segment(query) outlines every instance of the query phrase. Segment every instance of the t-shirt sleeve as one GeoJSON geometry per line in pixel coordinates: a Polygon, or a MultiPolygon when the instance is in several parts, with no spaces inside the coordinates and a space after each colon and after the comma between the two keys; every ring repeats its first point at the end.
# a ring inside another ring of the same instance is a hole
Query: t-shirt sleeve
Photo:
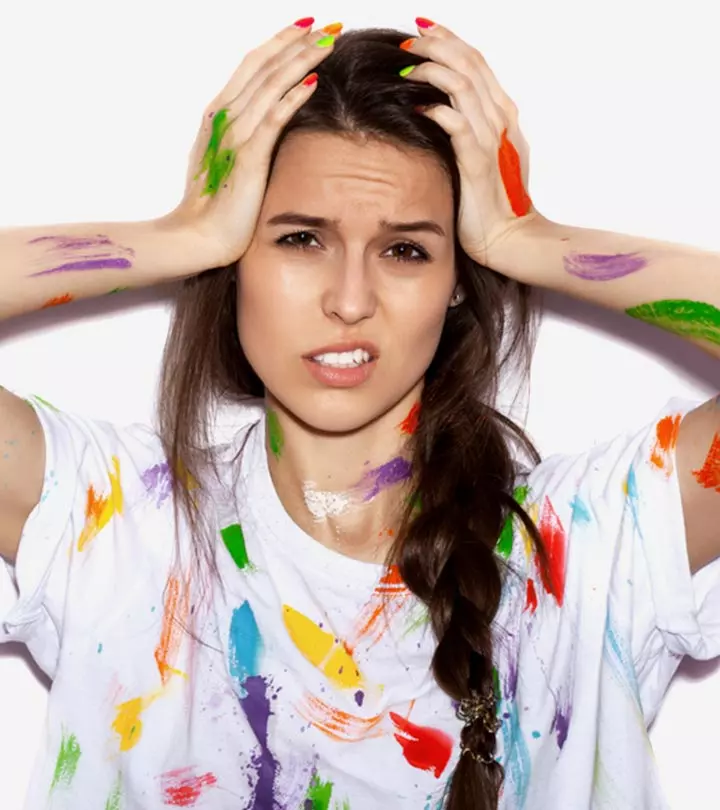
{"type": "MultiPolygon", "coordinates": [[[[144,579],[138,572],[143,552],[148,560],[158,551],[148,539],[146,517],[170,498],[169,477],[158,438],[151,429],[138,425],[123,428],[62,412],[37,397],[27,399],[36,411],[44,433],[46,448],[45,474],[41,498],[28,519],[22,533],[15,564],[0,563],[0,641],[24,641],[38,664],[51,678],[55,673],[71,605],[73,616],[81,616],[83,611],[97,621],[101,612],[116,609],[122,604],[122,589],[131,590],[144,579]]],[[[75,619],[75,631],[81,630],[81,622],[75,619]]]]}
{"type": "Polygon", "coordinates": [[[538,527],[548,559],[548,569],[542,572],[537,553],[533,555],[527,536],[523,531],[528,578],[525,613],[531,626],[529,634],[541,647],[543,634],[558,656],[563,645],[583,648],[581,667],[587,667],[594,654],[608,660],[614,657],[633,674],[646,722],[650,723],[683,656],[706,660],[720,655],[720,559],[712,562],[691,576],[675,450],[681,420],[697,404],[673,399],[650,424],[574,456],[551,456],[537,466],[515,494],[538,527]]]}

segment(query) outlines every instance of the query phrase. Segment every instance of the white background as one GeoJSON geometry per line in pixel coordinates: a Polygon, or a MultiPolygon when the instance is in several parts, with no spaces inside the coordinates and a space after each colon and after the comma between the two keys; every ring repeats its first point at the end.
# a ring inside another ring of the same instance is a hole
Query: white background
{"type": "MultiPolygon", "coordinates": [[[[706,0],[677,2],[626,0],[580,3],[576,0],[512,1],[426,0],[422,8],[406,1],[365,0],[359,4],[317,2],[311,7],[223,0],[125,0],[121,3],[81,0],[8,0],[0,5],[0,225],[144,219],[164,214],[177,204],[184,184],[186,161],[202,112],[247,50],[298,17],[312,13],[321,24],[340,19],[348,26],[396,26],[413,33],[417,13],[445,23],[481,50],[520,109],[522,126],[533,151],[530,190],[537,208],[549,218],[575,225],[626,232],[719,250],[720,124],[720,49],[717,45],[716,4],[706,0]]],[[[579,451],[622,430],[649,421],[670,396],[704,398],[720,388],[720,364],[674,337],[620,315],[550,296],[532,378],[528,427],[543,453],[579,451]]],[[[62,408],[120,422],[151,419],[160,354],[168,321],[168,291],[144,290],[48,311],[0,325],[0,383],[12,389],[38,393],[62,408]]],[[[720,717],[719,662],[685,662],[651,731],[670,803],[676,810],[718,808],[717,724],[720,717]]],[[[44,717],[46,692],[19,649],[0,650],[0,808],[20,809],[44,717]]]]}

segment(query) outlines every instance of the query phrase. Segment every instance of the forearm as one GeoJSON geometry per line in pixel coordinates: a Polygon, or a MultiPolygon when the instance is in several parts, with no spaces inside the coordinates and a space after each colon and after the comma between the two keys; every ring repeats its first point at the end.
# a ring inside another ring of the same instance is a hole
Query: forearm
{"type": "Polygon", "coordinates": [[[196,231],[169,216],[154,220],[134,222],[72,224],[0,230],[0,319],[84,298],[112,293],[124,289],[151,285],[195,274],[209,268],[207,251],[196,231]]]}
{"type": "Polygon", "coordinates": [[[676,244],[609,232],[568,226],[537,218],[518,228],[511,239],[496,248],[492,267],[522,281],[527,279],[536,285],[618,310],[671,331],[696,344],[714,356],[720,358],[720,254],[676,244]]]}

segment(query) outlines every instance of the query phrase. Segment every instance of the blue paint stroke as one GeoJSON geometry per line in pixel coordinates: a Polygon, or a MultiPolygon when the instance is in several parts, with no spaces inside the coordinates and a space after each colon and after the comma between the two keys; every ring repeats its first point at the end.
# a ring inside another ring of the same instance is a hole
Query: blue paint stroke
{"type": "Polygon", "coordinates": [[[246,697],[245,683],[247,678],[259,675],[259,660],[262,649],[262,639],[253,613],[249,604],[246,600],[242,605],[233,611],[229,634],[229,669],[231,676],[237,681],[240,697],[246,697]]]}
{"type": "Polygon", "coordinates": [[[572,510],[571,522],[578,524],[586,524],[591,522],[591,514],[588,508],[579,495],[576,495],[570,505],[572,510]]]}
{"type": "Polygon", "coordinates": [[[506,785],[506,790],[511,784],[515,792],[515,807],[519,810],[523,810],[526,802],[531,773],[531,761],[528,747],[520,726],[517,703],[515,700],[507,703],[507,709],[502,727],[503,740],[505,755],[505,773],[511,783],[506,785]]]}

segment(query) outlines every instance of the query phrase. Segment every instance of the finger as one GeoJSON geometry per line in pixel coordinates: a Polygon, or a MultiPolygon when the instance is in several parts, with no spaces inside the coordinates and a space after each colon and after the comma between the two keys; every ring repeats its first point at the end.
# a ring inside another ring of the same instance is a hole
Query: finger
{"type": "Polygon", "coordinates": [[[421,36],[412,43],[404,46],[408,50],[462,72],[476,72],[482,79],[485,90],[510,122],[518,118],[518,107],[504,90],[481,52],[462,39],[446,27],[433,23],[430,27],[417,25],[421,36]]]}
{"type": "Polygon", "coordinates": [[[506,125],[502,120],[499,111],[492,103],[483,104],[481,96],[471,78],[466,75],[434,62],[428,61],[416,66],[407,76],[408,80],[428,82],[444,92],[450,97],[453,106],[467,117],[474,129],[478,140],[482,145],[487,146],[497,142],[506,125]]]}
{"type": "Polygon", "coordinates": [[[464,161],[465,156],[477,153],[478,143],[474,128],[467,117],[461,112],[446,105],[433,105],[428,107],[418,109],[419,113],[434,121],[450,135],[454,148],[458,167],[468,169],[467,161],[464,161]]]}

